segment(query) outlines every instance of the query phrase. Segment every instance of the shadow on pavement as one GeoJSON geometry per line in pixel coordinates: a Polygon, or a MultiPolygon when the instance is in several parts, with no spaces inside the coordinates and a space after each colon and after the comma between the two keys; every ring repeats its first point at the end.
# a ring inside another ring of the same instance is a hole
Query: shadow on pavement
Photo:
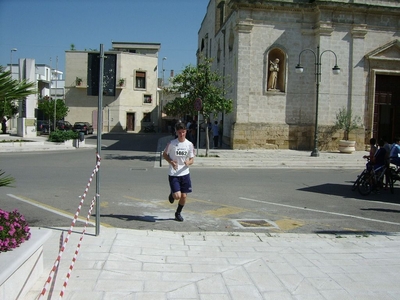
{"type": "MultiPolygon", "coordinates": [[[[168,135],[164,133],[122,133],[120,134],[102,134],[102,150],[121,151],[132,151],[153,152],[157,151],[158,140],[162,137],[168,135]],[[104,147],[104,144],[109,144],[108,146],[104,147]]],[[[91,140],[93,139],[96,140],[96,136],[88,138],[91,140]]]]}
{"type": "Polygon", "coordinates": [[[174,218],[157,218],[157,216],[138,216],[130,215],[109,214],[105,215],[100,215],[102,219],[103,218],[112,218],[121,220],[126,221],[133,221],[150,222],[167,221],[174,220],[174,218]]]}
{"type": "Polygon", "coordinates": [[[327,231],[321,230],[323,231],[315,231],[312,233],[319,234],[325,234],[336,235],[338,239],[342,235],[351,235],[367,237],[370,235],[393,236],[397,235],[397,233],[384,232],[372,231],[352,231],[348,230],[340,231],[333,231],[325,230],[327,231]]]}
{"type": "Polygon", "coordinates": [[[399,195],[400,191],[398,187],[395,187],[394,194],[391,194],[389,190],[382,190],[377,193],[372,192],[372,193],[366,196],[359,194],[357,190],[353,191],[351,189],[351,185],[326,183],[327,184],[323,184],[310,187],[301,188],[297,190],[308,192],[323,194],[328,195],[341,196],[345,198],[350,198],[362,200],[375,201],[390,203],[395,203],[400,204],[400,200],[399,195]]]}
{"type": "Polygon", "coordinates": [[[111,160],[131,161],[135,160],[151,162],[154,161],[154,154],[151,154],[151,156],[139,155],[140,156],[131,155],[133,156],[125,155],[120,155],[108,154],[104,156],[104,159],[111,160]]]}

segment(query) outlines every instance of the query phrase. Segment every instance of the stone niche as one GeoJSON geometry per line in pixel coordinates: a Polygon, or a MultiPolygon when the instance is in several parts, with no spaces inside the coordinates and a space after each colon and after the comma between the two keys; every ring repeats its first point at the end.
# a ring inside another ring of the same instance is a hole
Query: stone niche
{"type": "Polygon", "coordinates": [[[277,47],[274,47],[268,51],[264,54],[265,68],[264,76],[265,88],[264,86],[265,93],[270,92],[285,92],[286,86],[285,88],[286,60],[286,56],[284,51],[277,47]]]}

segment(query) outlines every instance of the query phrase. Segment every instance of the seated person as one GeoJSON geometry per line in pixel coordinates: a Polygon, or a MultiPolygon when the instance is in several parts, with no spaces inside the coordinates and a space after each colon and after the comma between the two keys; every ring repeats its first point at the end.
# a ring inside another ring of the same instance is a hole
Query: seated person
{"type": "Polygon", "coordinates": [[[377,150],[376,144],[376,140],[375,138],[371,138],[370,141],[370,148],[369,155],[364,155],[363,158],[367,158],[371,161],[373,161],[374,156],[377,150]]]}
{"type": "Polygon", "coordinates": [[[386,151],[384,147],[384,142],[381,138],[378,143],[379,147],[374,156],[367,164],[367,170],[371,171],[373,167],[374,171],[375,170],[382,166],[386,165],[385,164],[386,151]]]}
{"type": "Polygon", "coordinates": [[[376,140],[375,138],[371,138],[370,141],[370,148],[369,155],[364,155],[363,157],[364,159],[368,159],[368,163],[366,164],[366,168],[367,170],[371,170],[371,167],[374,163],[374,159],[377,149],[376,144],[376,140]]]}
{"type": "Polygon", "coordinates": [[[390,155],[390,162],[396,165],[396,166],[400,166],[400,138],[398,137],[396,137],[393,144],[391,148],[390,155]]]}

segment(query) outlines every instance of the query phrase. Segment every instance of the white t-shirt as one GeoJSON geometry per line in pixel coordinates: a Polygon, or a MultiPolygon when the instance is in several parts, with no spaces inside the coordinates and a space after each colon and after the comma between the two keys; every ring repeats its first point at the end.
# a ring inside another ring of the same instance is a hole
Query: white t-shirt
{"type": "Polygon", "coordinates": [[[186,140],[180,143],[178,139],[174,139],[168,143],[164,151],[164,152],[168,154],[171,160],[178,162],[178,168],[175,170],[171,164],[169,166],[169,170],[168,174],[171,176],[181,176],[189,174],[189,167],[184,164],[186,160],[194,157],[194,148],[193,143],[185,139],[186,140]]]}

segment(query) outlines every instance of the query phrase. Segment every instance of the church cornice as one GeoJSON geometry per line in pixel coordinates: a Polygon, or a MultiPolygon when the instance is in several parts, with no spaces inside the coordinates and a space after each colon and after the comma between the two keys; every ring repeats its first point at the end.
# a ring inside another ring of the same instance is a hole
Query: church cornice
{"type": "Polygon", "coordinates": [[[366,24],[357,24],[352,26],[354,27],[351,29],[351,33],[354,39],[355,38],[365,38],[366,34],[368,33],[367,26],[366,24]]]}
{"type": "Polygon", "coordinates": [[[390,1],[386,1],[388,4],[377,4],[377,2],[372,1],[369,3],[353,1],[350,3],[342,1],[307,0],[302,1],[288,0],[275,1],[267,0],[230,0],[229,5],[234,10],[244,9],[271,10],[302,11],[306,10],[310,11],[319,10],[332,10],[336,12],[349,12],[349,10],[360,13],[380,14],[384,13],[398,15],[400,14],[400,7],[398,4],[398,0],[393,0],[392,6],[390,1]]]}
{"type": "Polygon", "coordinates": [[[241,33],[250,33],[253,28],[253,21],[254,20],[246,18],[248,19],[240,20],[239,19],[239,23],[236,26],[236,30],[241,33]]]}

